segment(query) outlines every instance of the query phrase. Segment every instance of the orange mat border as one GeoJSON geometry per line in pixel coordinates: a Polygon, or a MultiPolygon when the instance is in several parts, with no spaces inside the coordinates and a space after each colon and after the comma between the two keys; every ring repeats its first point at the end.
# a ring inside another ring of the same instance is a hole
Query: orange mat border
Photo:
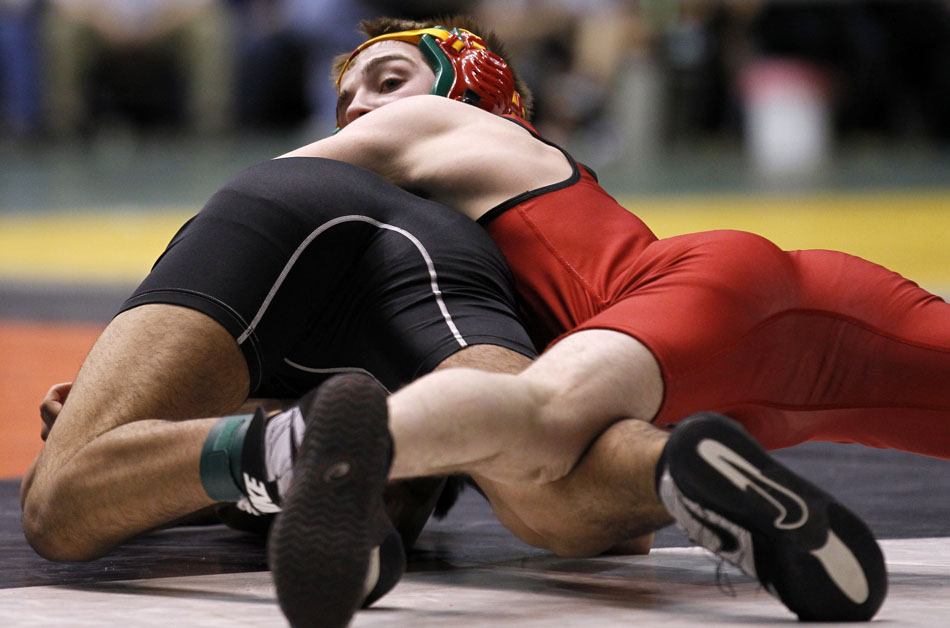
{"type": "Polygon", "coordinates": [[[39,405],[50,386],[58,382],[73,380],[84,358],[103,329],[105,325],[0,321],[0,401],[2,405],[2,436],[0,440],[0,479],[21,477],[41,448],[39,405]]]}

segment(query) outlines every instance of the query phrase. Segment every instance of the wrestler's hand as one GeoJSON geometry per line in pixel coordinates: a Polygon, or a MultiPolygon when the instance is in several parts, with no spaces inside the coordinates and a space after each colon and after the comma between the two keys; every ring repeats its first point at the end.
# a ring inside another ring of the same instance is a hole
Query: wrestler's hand
{"type": "Polygon", "coordinates": [[[41,432],[41,438],[45,441],[71,390],[72,382],[57,383],[49,389],[40,406],[40,413],[42,421],[41,432]]]}

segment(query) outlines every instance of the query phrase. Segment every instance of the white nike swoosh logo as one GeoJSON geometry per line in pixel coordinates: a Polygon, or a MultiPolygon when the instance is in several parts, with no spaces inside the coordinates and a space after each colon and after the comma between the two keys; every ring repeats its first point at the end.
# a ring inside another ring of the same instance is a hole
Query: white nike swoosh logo
{"type": "Polygon", "coordinates": [[[274,513],[280,512],[281,508],[273,503],[269,495],[265,486],[260,482],[246,473],[243,473],[245,484],[250,502],[253,507],[263,514],[274,513]]]}
{"type": "Polygon", "coordinates": [[[380,546],[375,546],[370,552],[368,568],[364,584],[362,599],[365,600],[374,589],[379,579],[380,571],[380,546]]]}
{"type": "Polygon", "coordinates": [[[824,568],[839,589],[856,604],[863,604],[869,597],[869,586],[863,569],[855,556],[833,531],[829,530],[827,542],[822,547],[811,552],[821,563],[824,568]]]}
{"type": "Polygon", "coordinates": [[[741,490],[752,489],[777,509],[778,513],[773,525],[778,529],[787,530],[799,528],[808,521],[808,508],[804,500],[792,491],[764,476],[760,470],[741,456],[718,441],[704,439],[697,447],[698,454],[711,466],[741,490]]]}

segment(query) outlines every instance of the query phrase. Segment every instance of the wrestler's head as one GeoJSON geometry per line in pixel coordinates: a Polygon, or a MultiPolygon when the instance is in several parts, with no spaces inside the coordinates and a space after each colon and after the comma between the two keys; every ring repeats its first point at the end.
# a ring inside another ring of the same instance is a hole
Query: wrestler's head
{"type": "Polygon", "coordinates": [[[435,94],[469,103],[496,114],[509,114],[527,119],[531,108],[530,92],[513,70],[497,37],[467,17],[450,17],[424,22],[386,18],[362,21],[361,28],[368,40],[350,54],[338,57],[333,66],[338,89],[337,122],[341,128],[359,116],[395,100],[414,95],[435,94]],[[475,33],[484,33],[484,39],[475,33]]]}

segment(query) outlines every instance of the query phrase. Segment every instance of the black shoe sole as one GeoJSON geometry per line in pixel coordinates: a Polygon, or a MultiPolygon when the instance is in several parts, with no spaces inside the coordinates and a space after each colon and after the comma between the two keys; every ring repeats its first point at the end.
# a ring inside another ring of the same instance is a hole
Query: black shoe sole
{"type": "Polygon", "coordinates": [[[405,572],[407,564],[406,552],[401,537],[384,513],[380,513],[386,520],[381,522],[381,528],[386,530],[375,558],[378,574],[375,585],[367,594],[361,604],[361,608],[368,608],[394,588],[405,572]]]}
{"type": "Polygon", "coordinates": [[[881,549],[863,521],[829,495],[776,461],[736,423],[722,415],[703,413],[678,424],[664,452],[660,493],[669,510],[686,509],[692,518],[703,521],[705,528],[695,541],[754,575],[802,621],[869,621],[882,605],[887,589],[886,569],[881,549]]]}
{"type": "Polygon", "coordinates": [[[294,480],[285,498],[282,511],[275,522],[269,540],[269,559],[281,608],[292,626],[334,628],[346,626],[363,601],[366,591],[365,583],[371,550],[378,542],[378,514],[389,468],[391,447],[387,424],[386,395],[373,379],[360,375],[344,375],[329,380],[308,398],[300,400],[307,426],[294,467],[294,480]]]}

